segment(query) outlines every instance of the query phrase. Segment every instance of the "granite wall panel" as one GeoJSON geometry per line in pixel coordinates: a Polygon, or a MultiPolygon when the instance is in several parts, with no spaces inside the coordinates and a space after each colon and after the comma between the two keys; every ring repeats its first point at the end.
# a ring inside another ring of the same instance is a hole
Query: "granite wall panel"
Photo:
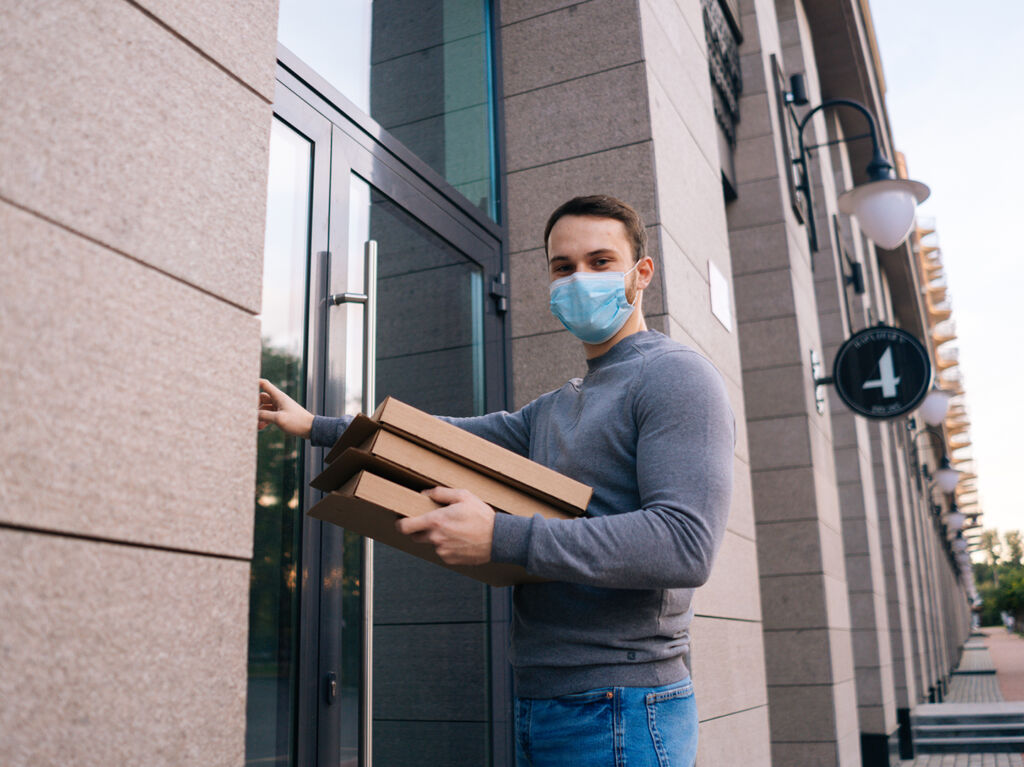
{"type": "Polygon", "coordinates": [[[239,765],[244,760],[244,745],[249,572],[248,562],[4,529],[0,533],[0,615],[19,617],[2,622],[0,646],[5,672],[0,677],[0,760],[5,765],[72,764],[83,767],[115,765],[239,765]]]}

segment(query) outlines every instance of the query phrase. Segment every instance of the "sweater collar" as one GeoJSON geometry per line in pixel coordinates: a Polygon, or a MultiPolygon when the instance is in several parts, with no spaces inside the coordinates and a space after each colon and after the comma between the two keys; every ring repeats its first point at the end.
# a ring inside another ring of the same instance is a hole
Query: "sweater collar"
{"type": "Polygon", "coordinates": [[[586,359],[588,374],[621,360],[628,356],[642,341],[650,337],[657,332],[649,329],[645,331],[639,331],[624,338],[603,354],[597,357],[586,359]]]}

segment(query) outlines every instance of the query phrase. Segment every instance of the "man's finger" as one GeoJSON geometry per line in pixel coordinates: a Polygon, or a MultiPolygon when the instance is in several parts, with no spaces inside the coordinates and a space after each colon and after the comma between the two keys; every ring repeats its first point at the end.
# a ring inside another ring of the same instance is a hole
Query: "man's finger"
{"type": "Polygon", "coordinates": [[[430,516],[431,512],[421,516],[415,517],[401,517],[396,522],[396,528],[401,534],[410,535],[413,533],[431,529],[435,521],[430,516]]]}
{"type": "Polygon", "coordinates": [[[277,402],[281,398],[285,396],[284,393],[268,380],[261,378],[259,381],[259,386],[261,393],[265,393],[273,402],[277,402]]]}
{"type": "Polygon", "coordinates": [[[460,489],[456,489],[439,486],[422,491],[423,494],[439,504],[450,505],[465,500],[467,491],[460,489]]]}
{"type": "Polygon", "coordinates": [[[270,424],[279,425],[280,412],[276,410],[267,410],[261,408],[258,412],[259,422],[262,424],[270,424]]]}

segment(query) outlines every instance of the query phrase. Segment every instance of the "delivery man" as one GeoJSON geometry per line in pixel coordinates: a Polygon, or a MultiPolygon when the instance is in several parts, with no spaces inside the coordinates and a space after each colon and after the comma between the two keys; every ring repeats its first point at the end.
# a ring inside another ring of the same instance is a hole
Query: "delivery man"
{"type": "MultiPolygon", "coordinates": [[[[514,586],[510,654],[516,686],[515,733],[517,766],[624,765],[691,767],[697,754],[697,710],[687,662],[693,591],[707,580],[725,530],[731,493],[735,426],[722,379],[711,363],[696,351],[647,328],[641,308],[643,293],[654,276],[654,263],[646,253],[646,232],[637,211],[618,199],[600,195],[570,199],[551,214],[545,230],[551,309],[565,327],[582,341],[588,372],[515,411],[446,420],[595,488],[586,518],[570,520],[500,514],[466,490],[439,487],[424,492],[444,507],[419,517],[397,520],[400,531],[433,546],[448,564],[515,563],[551,581],[514,586]]],[[[333,444],[351,419],[314,416],[266,381],[261,381],[260,429],[271,423],[323,447],[333,444]]]]}

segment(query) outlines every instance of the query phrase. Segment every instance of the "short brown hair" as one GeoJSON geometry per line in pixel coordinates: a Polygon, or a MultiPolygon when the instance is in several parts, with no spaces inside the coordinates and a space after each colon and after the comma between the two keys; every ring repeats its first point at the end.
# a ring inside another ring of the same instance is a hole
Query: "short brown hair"
{"type": "Polygon", "coordinates": [[[550,232],[559,219],[567,215],[588,216],[614,219],[622,222],[626,229],[628,238],[633,246],[634,261],[638,262],[646,256],[647,235],[641,217],[633,207],[619,199],[606,195],[577,196],[559,206],[549,217],[544,232],[545,253],[547,254],[547,245],[550,232]]]}

